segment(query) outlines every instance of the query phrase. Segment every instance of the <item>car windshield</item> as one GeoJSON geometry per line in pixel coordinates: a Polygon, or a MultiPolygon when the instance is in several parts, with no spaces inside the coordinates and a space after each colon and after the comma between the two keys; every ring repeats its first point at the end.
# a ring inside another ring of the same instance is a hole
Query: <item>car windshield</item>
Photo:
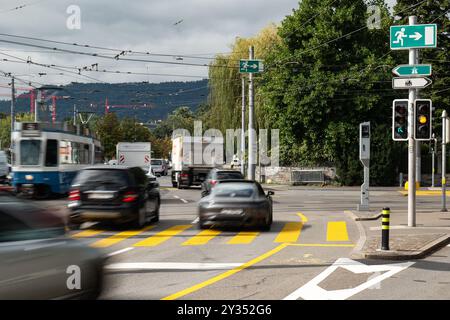
{"type": "Polygon", "coordinates": [[[22,140],[20,143],[20,161],[21,165],[39,165],[40,152],[41,146],[41,141],[39,140],[22,140]]]}
{"type": "Polygon", "coordinates": [[[237,172],[218,172],[217,175],[217,179],[220,180],[240,179],[242,179],[244,178],[242,174],[243,173],[237,172]]]}
{"type": "Polygon", "coordinates": [[[73,185],[113,185],[121,187],[129,184],[128,176],[124,170],[119,170],[97,169],[89,169],[78,172],[79,173],[74,180],[73,185]]]}
{"type": "Polygon", "coordinates": [[[219,184],[215,189],[214,187],[213,192],[214,196],[223,198],[228,197],[234,198],[235,197],[249,198],[253,196],[254,192],[255,192],[254,187],[252,184],[236,184],[232,183],[234,184],[219,184]]]}
{"type": "Polygon", "coordinates": [[[162,161],[160,160],[152,160],[151,163],[151,165],[162,165],[162,161]]]}

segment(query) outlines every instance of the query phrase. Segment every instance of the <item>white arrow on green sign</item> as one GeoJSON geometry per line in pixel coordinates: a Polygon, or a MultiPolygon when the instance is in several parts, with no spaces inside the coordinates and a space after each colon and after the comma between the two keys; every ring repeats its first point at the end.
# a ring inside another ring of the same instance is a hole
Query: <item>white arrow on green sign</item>
{"type": "Polygon", "coordinates": [[[412,25],[390,26],[390,48],[393,50],[398,50],[414,48],[435,48],[437,45],[437,24],[425,24],[421,25],[412,25]]]}
{"type": "Polygon", "coordinates": [[[261,60],[240,60],[240,64],[239,65],[240,69],[240,73],[258,73],[263,71],[264,70],[263,65],[263,61],[261,60]]]}
{"type": "Polygon", "coordinates": [[[430,76],[432,73],[432,66],[429,64],[408,65],[404,64],[406,65],[400,65],[396,67],[391,72],[397,76],[430,76]]]}

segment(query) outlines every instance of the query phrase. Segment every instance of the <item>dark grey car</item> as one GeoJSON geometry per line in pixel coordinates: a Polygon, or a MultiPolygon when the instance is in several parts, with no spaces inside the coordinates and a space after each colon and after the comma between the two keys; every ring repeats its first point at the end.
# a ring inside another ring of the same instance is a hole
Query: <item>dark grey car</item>
{"type": "Polygon", "coordinates": [[[205,181],[201,184],[201,193],[202,197],[208,195],[215,186],[222,181],[227,180],[246,180],[240,171],[214,168],[208,174],[205,181]]]}
{"type": "Polygon", "coordinates": [[[223,180],[213,189],[210,194],[199,201],[198,214],[199,212],[199,227],[202,229],[209,227],[218,225],[231,226],[257,226],[264,230],[270,230],[273,218],[273,206],[271,196],[275,193],[269,190],[266,195],[260,184],[254,181],[240,180],[223,180]]]}
{"type": "Polygon", "coordinates": [[[0,299],[94,299],[101,293],[103,266],[106,259],[99,250],[87,246],[78,240],[66,236],[64,221],[50,212],[34,205],[25,200],[19,200],[0,191],[0,299]]]}

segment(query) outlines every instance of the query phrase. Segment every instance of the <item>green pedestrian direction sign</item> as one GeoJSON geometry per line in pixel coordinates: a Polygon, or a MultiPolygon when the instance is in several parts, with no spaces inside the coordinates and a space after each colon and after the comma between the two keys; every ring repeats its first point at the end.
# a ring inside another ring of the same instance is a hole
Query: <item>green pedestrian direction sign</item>
{"type": "Polygon", "coordinates": [[[240,69],[240,73],[258,73],[264,71],[263,62],[262,60],[240,60],[240,64],[239,65],[240,69]]]}
{"type": "Polygon", "coordinates": [[[408,77],[412,77],[416,76],[418,77],[427,76],[431,76],[432,72],[432,66],[429,64],[418,65],[420,64],[416,65],[400,65],[394,68],[392,71],[394,75],[402,77],[403,76],[408,77]]]}
{"type": "Polygon", "coordinates": [[[422,25],[413,25],[391,26],[390,29],[390,48],[393,50],[398,50],[416,48],[433,48],[437,47],[437,24],[424,24],[422,25]]]}

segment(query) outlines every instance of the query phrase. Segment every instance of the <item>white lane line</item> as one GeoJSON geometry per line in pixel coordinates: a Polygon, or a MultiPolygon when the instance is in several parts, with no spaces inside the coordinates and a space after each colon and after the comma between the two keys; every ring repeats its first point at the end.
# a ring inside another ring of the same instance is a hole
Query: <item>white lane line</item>
{"type": "Polygon", "coordinates": [[[180,197],[175,195],[173,197],[177,199],[180,199],[180,197]]]}
{"type": "Polygon", "coordinates": [[[199,217],[198,217],[192,221],[191,224],[197,224],[199,221],[199,217]]]}
{"type": "Polygon", "coordinates": [[[345,300],[362,291],[375,286],[381,282],[397,273],[403,271],[415,263],[413,262],[399,263],[395,264],[375,265],[368,265],[346,258],[340,258],[332,265],[310,281],[298,289],[287,296],[282,300],[296,300],[300,298],[307,300],[345,300]],[[353,288],[337,290],[325,290],[318,285],[331,274],[340,267],[346,269],[351,272],[356,274],[367,273],[381,273],[380,275],[371,277],[365,282],[353,288]]]}
{"type": "Polygon", "coordinates": [[[184,203],[188,203],[188,201],[184,199],[181,198],[180,200],[184,203]]]}
{"type": "Polygon", "coordinates": [[[107,270],[117,270],[121,271],[126,270],[134,271],[147,270],[224,270],[231,269],[242,265],[242,263],[188,263],[166,262],[137,262],[133,263],[117,263],[106,265],[105,268],[107,270]]]}
{"type": "Polygon", "coordinates": [[[127,252],[134,249],[134,247],[129,247],[127,248],[126,248],[110,253],[106,256],[110,256],[109,257],[116,255],[126,252],[127,252]]]}

